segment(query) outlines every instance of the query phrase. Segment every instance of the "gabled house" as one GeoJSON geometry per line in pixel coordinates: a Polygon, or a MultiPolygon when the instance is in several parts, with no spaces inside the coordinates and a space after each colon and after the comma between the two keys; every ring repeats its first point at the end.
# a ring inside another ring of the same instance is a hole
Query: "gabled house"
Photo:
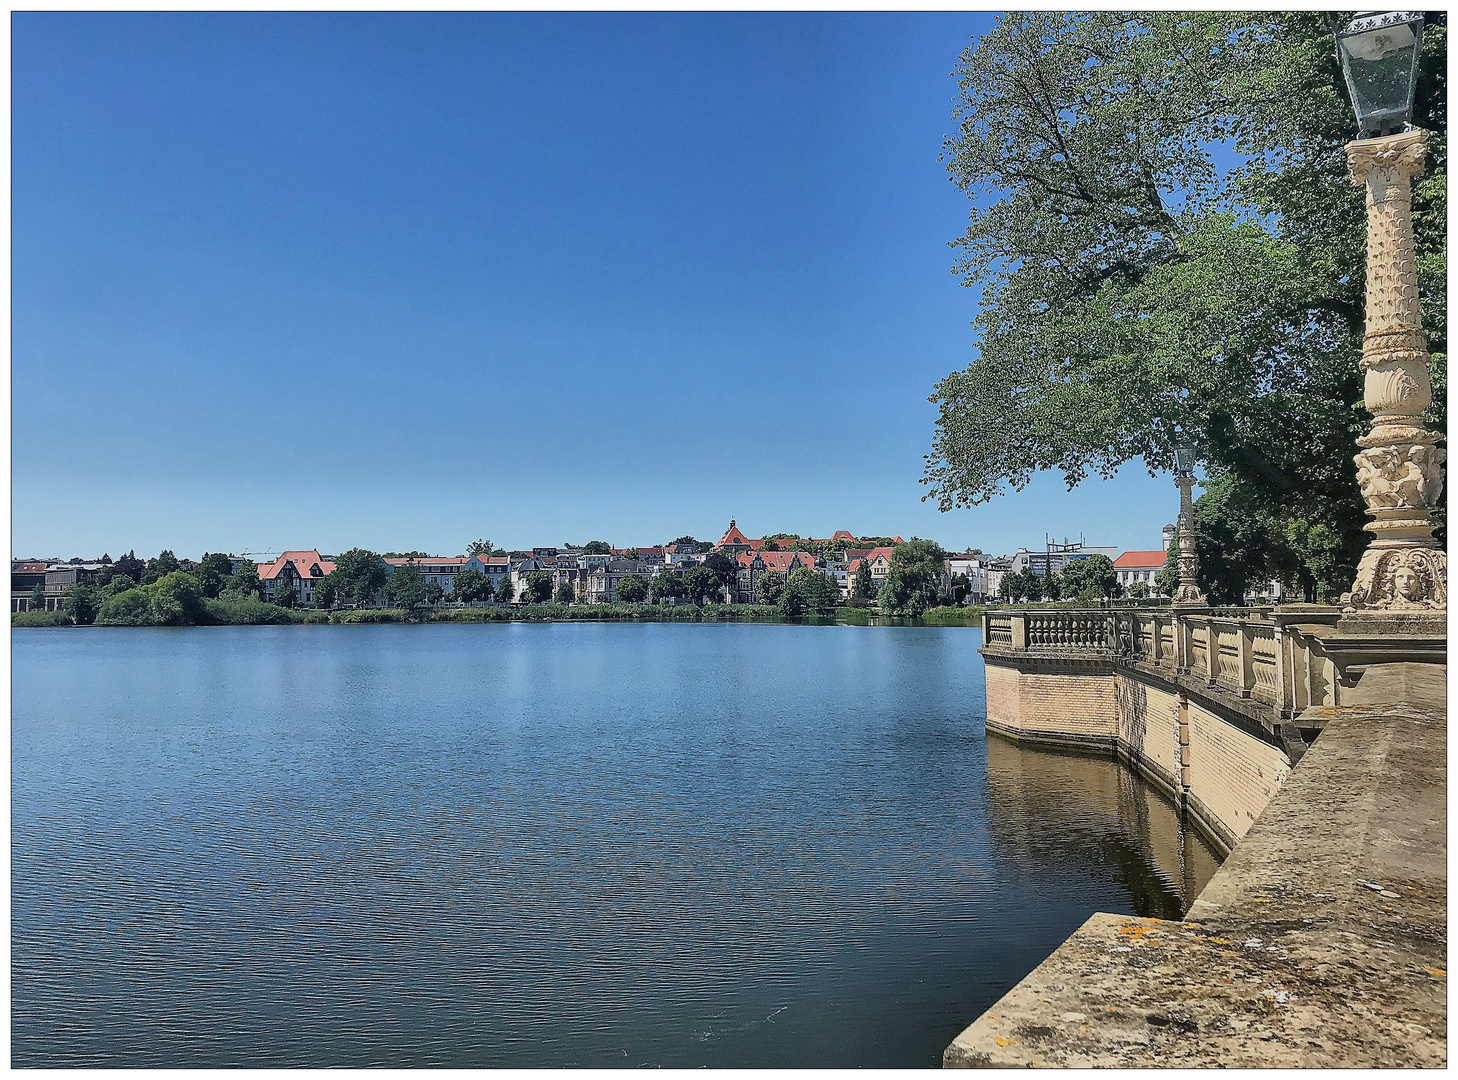
{"type": "Polygon", "coordinates": [[[891,556],[894,550],[893,546],[885,546],[871,549],[863,556],[870,567],[871,575],[874,588],[878,591],[885,580],[891,565],[891,556]]]}
{"type": "Polygon", "coordinates": [[[713,550],[721,551],[732,556],[736,556],[741,553],[751,551],[755,546],[738,528],[735,520],[731,518],[728,529],[714,546],[713,550]]]}
{"type": "Polygon", "coordinates": [[[1136,583],[1144,583],[1153,591],[1155,580],[1165,564],[1167,556],[1167,550],[1156,551],[1128,551],[1119,555],[1113,564],[1116,581],[1127,592],[1130,586],[1136,583]]]}
{"type": "Polygon", "coordinates": [[[271,562],[258,564],[257,569],[263,600],[271,602],[292,585],[300,603],[312,605],[314,589],[320,580],[333,571],[335,564],[323,558],[317,550],[286,551],[271,562]]]}
{"type": "Polygon", "coordinates": [[[758,599],[756,591],[759,581],[767,574],[777,574],[786,579],[793,570],[803,567],[822,573],[827,573],[825,560],[806,552],[796,551],[768,551],[761,549],[755,551],[738,553],[737,560],[739,564],[736,587],[736,603],[757,603],[758,599]]]}

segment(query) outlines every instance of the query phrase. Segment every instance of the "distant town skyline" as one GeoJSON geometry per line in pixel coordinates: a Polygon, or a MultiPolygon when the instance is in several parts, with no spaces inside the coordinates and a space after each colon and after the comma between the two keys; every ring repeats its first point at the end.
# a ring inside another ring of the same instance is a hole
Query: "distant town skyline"
{"type": "Polygon", "coordinates": [[[979,508],[940,515],[917,482],[933,432],[932,383],[973,360],[977,292],[959,287],[948,243],[963,229],[968,205],[939,164],[960,52],[992,22],[991,14],[536,14],[16,13],[13,19],[13,550],[26,555],[360,547],[456,552],[479,534],[512,548],[593,539],[647,544],[682,534],[716,537],[731,515],[753,531],[892,533],[1000,552],[1041,545],[1044,532],[1133,549],[1152,548],[1177,509],[1173,484],[1134,467],[1066,494],[1056,475],[979,508]]]}

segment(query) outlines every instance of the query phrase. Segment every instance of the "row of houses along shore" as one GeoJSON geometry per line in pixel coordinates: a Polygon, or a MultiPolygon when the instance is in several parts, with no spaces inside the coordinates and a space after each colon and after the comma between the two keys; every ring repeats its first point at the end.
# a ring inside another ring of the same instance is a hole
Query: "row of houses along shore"
{"type": "MultiPolygon", "coordinates": [[[[426,585],[436,584],[448,602],[461,572],[478,570],[492,585],[491,594],[518,605],[529,601],[528,575],[549,574],[554,598],[566,587],[578,603],[610,603],[619,600],[618,585],[631,576],[649,581],[707,563],[721,572],[724,603],[758,603],[765,574],[785,579],[802,566],[829,578],[847,600],[861,566],[868,566],[873,591],[878,590],[892,567],[892,554],[903,538],[875,538],[884,543],[868,544],[843,529],[824,539],[792,537],[747,538],[733,519],[716,544],[687,539],[661,545],[592,551],[569,547],[541,547],[498,554],[484,552],[467,556],[384,556],[387,567],[414,566],[426,585]]],[[[954,578],[965,577],[960,599],[964,603],[983,603],[997,599],[1003,576],[1028,570],[1041,576],[1059,572],[1072,560],[1098,554],[1111,558],[1121,586],[1140,581],[1151,584],[1165,561],[1166,550],[1119,552],[1117,548],[1089,546],[1079,542],[991,557],[976,549],[949,554],[944,561],[943,590],[950,595],[954,578]]],[[[31,559],[12,561],[12,613],[36,609],[41,596],[46,610],[59,610],[68,589],[101,581],[111,563],[31,559]]],[[[317,584],[334,570],[334,556],[313,549],[287,551],[256,564],[262,598],[269,601],[288,591],[299,604],[312,605],[317,584]]],[[[234,574],[245,561],[257,561],[246,555],[228,555],[234,574]]],[[[1163,543],[1167,550],[1173,529],[1167,525],[1163,543]]],[[[186,559],[178,561],[184,570],[197,565],[186,559]]],[[[375,604],[387,604],[382,592],[375,604]]]]}

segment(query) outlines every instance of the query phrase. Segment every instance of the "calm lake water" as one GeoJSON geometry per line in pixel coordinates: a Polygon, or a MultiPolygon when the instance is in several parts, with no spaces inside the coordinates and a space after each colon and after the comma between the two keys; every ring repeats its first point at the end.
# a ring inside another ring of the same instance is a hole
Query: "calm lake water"
{"type": "Polygon", "coordinates": [[[1161,800],[1112,762],[1019,748],[985,734],[980,630],[948,628],[643,623],[12,631],[12,1061],[13,1065],[935,1066],[946,1043],[1096,910],[1177,917],[1217,864],[1161,800]]]}

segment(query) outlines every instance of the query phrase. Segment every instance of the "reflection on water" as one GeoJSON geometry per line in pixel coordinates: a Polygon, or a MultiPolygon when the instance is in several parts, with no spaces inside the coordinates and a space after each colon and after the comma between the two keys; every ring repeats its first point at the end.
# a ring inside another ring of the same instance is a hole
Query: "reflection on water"
{"type": "Polygon", "coordinates": [[[1179,920],[1220,865],[1220,857],[1198,832],[1181,820],[1174,805],[1132,771],[1113,760],[1032,747],[994,736],[988,738],[988,816],[995,857],[1017,866],[1080,880],[1094,866],[1117,867],[1131,896],[1133,915],[1179,920]]]}
{"type": "Polygon", "coordinates": [[[1020,749],[985,737],[979,630],[734,624],[232,627],[201,630],[18,631],[13,636],[12,827],[12,1061],[14,1065],[933,1066],[951,1037],[1044,958],[1094,910],[1171,913],[1214,864],[1145,790],[1111,763],[1020,749]]]}

